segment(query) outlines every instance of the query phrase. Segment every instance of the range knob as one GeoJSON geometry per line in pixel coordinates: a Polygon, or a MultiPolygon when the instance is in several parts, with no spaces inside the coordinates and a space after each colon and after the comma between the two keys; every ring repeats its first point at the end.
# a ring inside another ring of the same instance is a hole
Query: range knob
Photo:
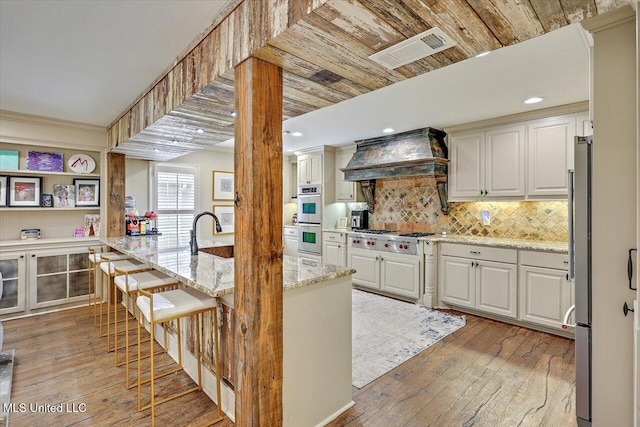
{"type": "Polygon", "coordinates": [[[389,244],[387,243],[384,244],[385,247],[389,247],[389,244]]]}

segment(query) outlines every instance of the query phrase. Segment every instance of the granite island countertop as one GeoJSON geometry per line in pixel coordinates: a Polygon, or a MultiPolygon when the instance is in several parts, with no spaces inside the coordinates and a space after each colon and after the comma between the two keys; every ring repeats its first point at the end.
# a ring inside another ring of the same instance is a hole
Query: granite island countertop
{"type": "MultiPolygon", "coordinates": [[[[215,297],[234,293],[234,258],[223,258],[201,252],[195,256],[191,256],[189,246],[177,247],[165,236],[121,236],[123,237],[104,238],[100,240],[106,245],[177,279],[182,283],[215,297]]],[[[353,274],[355,270],[305,259],[284,255],[283,260],[283,291],[310,285],[353,274]]],[[[200,248],[219,246],[228,246],[228,244],[214,241],[199,240],[198,244],[200,248]]]]}

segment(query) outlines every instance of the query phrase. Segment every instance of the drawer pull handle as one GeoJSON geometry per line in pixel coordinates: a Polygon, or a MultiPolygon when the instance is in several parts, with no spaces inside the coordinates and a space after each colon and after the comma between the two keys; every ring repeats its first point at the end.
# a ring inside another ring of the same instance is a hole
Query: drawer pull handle
{"type": "Polygon", "coordinates": [[[479,254],[482,252],[478,251],[470,251],[471,254],[479,254]]]}
{"type": "Polygon", "coordinates": [[[566,260],[562,262],[566,265],[567,265],[570,263],[566,260]]]}

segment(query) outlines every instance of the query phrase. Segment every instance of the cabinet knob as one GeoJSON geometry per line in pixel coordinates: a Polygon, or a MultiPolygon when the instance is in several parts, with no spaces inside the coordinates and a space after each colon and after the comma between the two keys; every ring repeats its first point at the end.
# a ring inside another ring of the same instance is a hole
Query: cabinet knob
{"type": "Polygon", "coordinates": [[[484,195],[484,190],[481,190],[481,195],[484,195]]]}
{"type": "Polygon", "coordinates": [[[34,254],[32,254],[31,257],[34,258],[37,256],[34,254]]]}
{"type": "Polygon", "coordinates": [[[485,195],[488,195],[488,191],[486,189],[485,191],[485,195]]]}
{"type": "Polygon", "coordinates": [[[24,255],[20,255],[20,257],[18,258],[23,259],[24,257],[24,255]]]}

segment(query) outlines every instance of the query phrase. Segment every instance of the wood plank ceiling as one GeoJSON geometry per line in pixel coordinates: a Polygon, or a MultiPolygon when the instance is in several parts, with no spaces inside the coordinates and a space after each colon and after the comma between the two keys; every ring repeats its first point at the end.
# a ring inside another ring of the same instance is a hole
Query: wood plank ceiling
{"type": "Polygon", "coordinates": [[[244,0],[214,29],[109,128],[111,150],[136,158],[155,160],[167,160],[223,142],[234,137],[234,94],[233,67],[251,55],[283,67],[284,92],[283,117],[287,119],[319,109],[472,57],[479,53],[518,43],[626,4],[628,0],[329,0],[244,0]],[[456,46],[398,68],[390,70],[368,59],[369,55],[437,26],[457,42],[456,46]],[[267,5],[272,13],[262,15],[255,4],[267,5]],[[200,127],[204,133],[195,132],[200,127]]]}

